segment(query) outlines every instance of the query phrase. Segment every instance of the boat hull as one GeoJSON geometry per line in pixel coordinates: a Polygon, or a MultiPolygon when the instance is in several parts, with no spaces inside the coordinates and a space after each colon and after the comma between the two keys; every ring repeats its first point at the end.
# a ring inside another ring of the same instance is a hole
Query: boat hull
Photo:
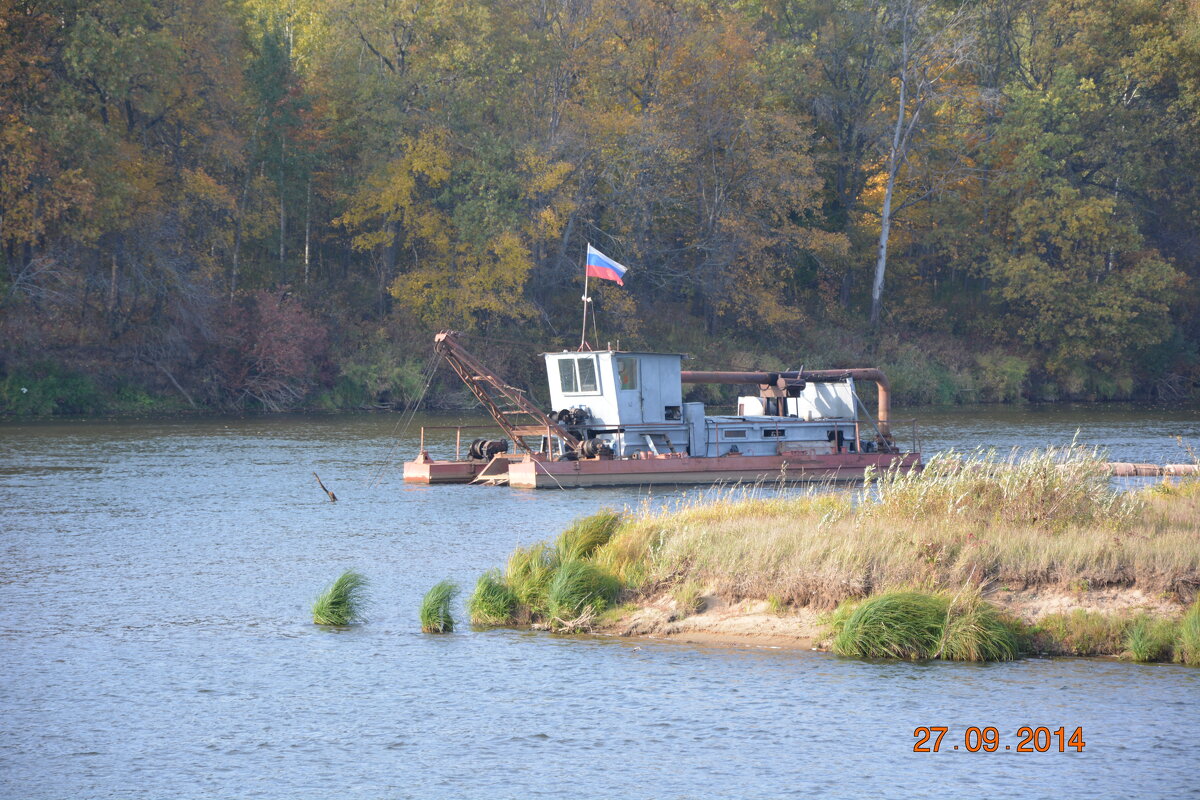
{"type": "Polygon", "coordinates": [[[429,458],[423,451],[417,458],[404,464],[403,475],[405,483],[422,485],[482,483],[492,484],[505,483],[509,465],[528,457],[520,454],[498,454],[489,461],[477,460],[438,460],[429,458]]]}
{"type": "Polygon", "coordinates": [[[452,461],[446,460],[418,459],[404,464],[403,473],[405,483],[420,484],[458,484],[471,482],[487,464],[487,462],[474,460],[468,461],[452,461]]]}
{"type": "Polygon", "coordinates": [[[920,454],[860,454],[849,453],[818,456],[725,456],[708,458],[666,456],[655,458],[612,460],[542,461],[524,460],[511,462],[508,467],[508,486],[534,489],[603,486],[684,485],[748,482],[795,483],[861,480],[867,469],[885,470],[894,466],[905,471],[921,468],[920,454]]]}

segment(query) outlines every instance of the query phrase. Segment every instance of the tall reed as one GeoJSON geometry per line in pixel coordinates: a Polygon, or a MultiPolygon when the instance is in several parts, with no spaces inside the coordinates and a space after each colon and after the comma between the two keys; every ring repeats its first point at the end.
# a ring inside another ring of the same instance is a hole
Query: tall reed
{"type": "Polygon", "coordinates": [[[910,520],[952,517],[1061,530],[1066,525],[1101,521],[1109,528],[1126,520],[1141,510],[1137,495],[1113,490],[1106,459],[1099,451],[1074,445],[1020,453],[1015,450],[1002,459],[994,450],[978,450],[968,454],[951,451],[933,455],[921,471],[886,470],[871,479],[864,499],[876,500],[863,508],[870,513],[910,520]]]}
{"type": "Polygon", "coordinates": [[[317,597],[312,608],[314,624],[339,626],[343,626],[362,621],[361,608],[365,600],[365,593],[368,579],[353,570],[345,572],[340,576],[317,597]]]}

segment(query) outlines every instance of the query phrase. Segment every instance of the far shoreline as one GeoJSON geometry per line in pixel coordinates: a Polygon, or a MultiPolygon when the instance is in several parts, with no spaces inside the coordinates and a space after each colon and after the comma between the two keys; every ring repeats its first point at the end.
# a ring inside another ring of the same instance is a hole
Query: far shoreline
{"type": "MultiPolygon", "coordinates": [[[[126,410],[113,408],[94,412],[35,414],[0,413],[0,425],[27,423],[131,421],[155,421],[218,418],[241,419],[353,416],[366,416],[408,414],[412,411],[403,407],[387,408],[374,407],[330,408],[303,406],[276,410],[264,409],[226,409],[206,406],[194,407],[167,407],[160,409],[126,410]]],[[[948,412],[968,414],[974,411],[998,411],[1002,413],[1033,412],[1068,409],[1112,411],[1132,411],[1195,412],[1200,418],[1200,396],[1171,401],[1149,399],[1039,400],[1023,400],[1019,402],[985,402],[920,405],[893,404],[893,412],[927,414],[935,417],[948,412]]],[[[415,413],[433,416],[477,417],[482,420],[491,420],[479,406],[450,405],[421,408],[415,413]]],[[[732,411],[734,406],[713,406],[732,411]]]]}

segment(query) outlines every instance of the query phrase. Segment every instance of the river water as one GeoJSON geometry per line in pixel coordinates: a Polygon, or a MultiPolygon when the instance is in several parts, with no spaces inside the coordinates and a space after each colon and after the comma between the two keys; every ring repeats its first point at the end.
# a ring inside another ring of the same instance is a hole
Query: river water
{"type": "MultiPolygon", "coordinates": [[[[420,635],[415,615],[421,595],[437,580],[450,577],[469,589],[480,572],[501,564],[514,546],[553,537],[572,519],[601,508],[671,501],[678,493],[623,489],[523,492],[498,487],[404,487],[396,465],[414,454],[416,426],[454,421],[421,418],[398,440],[398,417],[384,415],[0,425],[0,798],[527,798],[1012,797],[1198,797],[1200,669],[1081,659],[1029,659],[1001,665],[870,663],[820,653],[467,629],[442,637],[420,635]],[[343,631],[312,626],[307,608],[321,587],[350,567],[371,579],[369,622],[343,631]],[[1024,725],[1083,730],[1084,752],[1017,753],[1017,729],[1024,725]],[[1002,738],[999,752],[967,752],[966,727],[995,726],[1002,738]],[[948,725],[940,753],[913,753],[914,727],[948,725]],[[341,500],[330,504],[311,476],[315,470],[341,500]]],[[[1174,437],[1200,444],[1200,410],[1123,408],[957,409],[922,412],[926,449],[1063,445],[1073,439],[1107,447],[1113,459],[1178,463],[1188,459],[1174,437]]],[[[434,449],[452,452],[453,434],[440,433],[434,449]]]]}

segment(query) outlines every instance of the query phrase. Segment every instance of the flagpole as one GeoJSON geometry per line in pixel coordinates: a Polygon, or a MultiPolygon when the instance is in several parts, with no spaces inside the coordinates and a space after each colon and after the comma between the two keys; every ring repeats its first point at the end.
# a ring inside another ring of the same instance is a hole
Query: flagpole
{"type": "Polygon", "coordinates": [[[578,350],[582,351],[586,345],[586,324],[589,299],[588,292],[587,254],[585,250],[585,258],[584,262],[585,268],[585,283],[582,297],[583,305],[583,314],[581,328],[581,342],[578,350]]]}

